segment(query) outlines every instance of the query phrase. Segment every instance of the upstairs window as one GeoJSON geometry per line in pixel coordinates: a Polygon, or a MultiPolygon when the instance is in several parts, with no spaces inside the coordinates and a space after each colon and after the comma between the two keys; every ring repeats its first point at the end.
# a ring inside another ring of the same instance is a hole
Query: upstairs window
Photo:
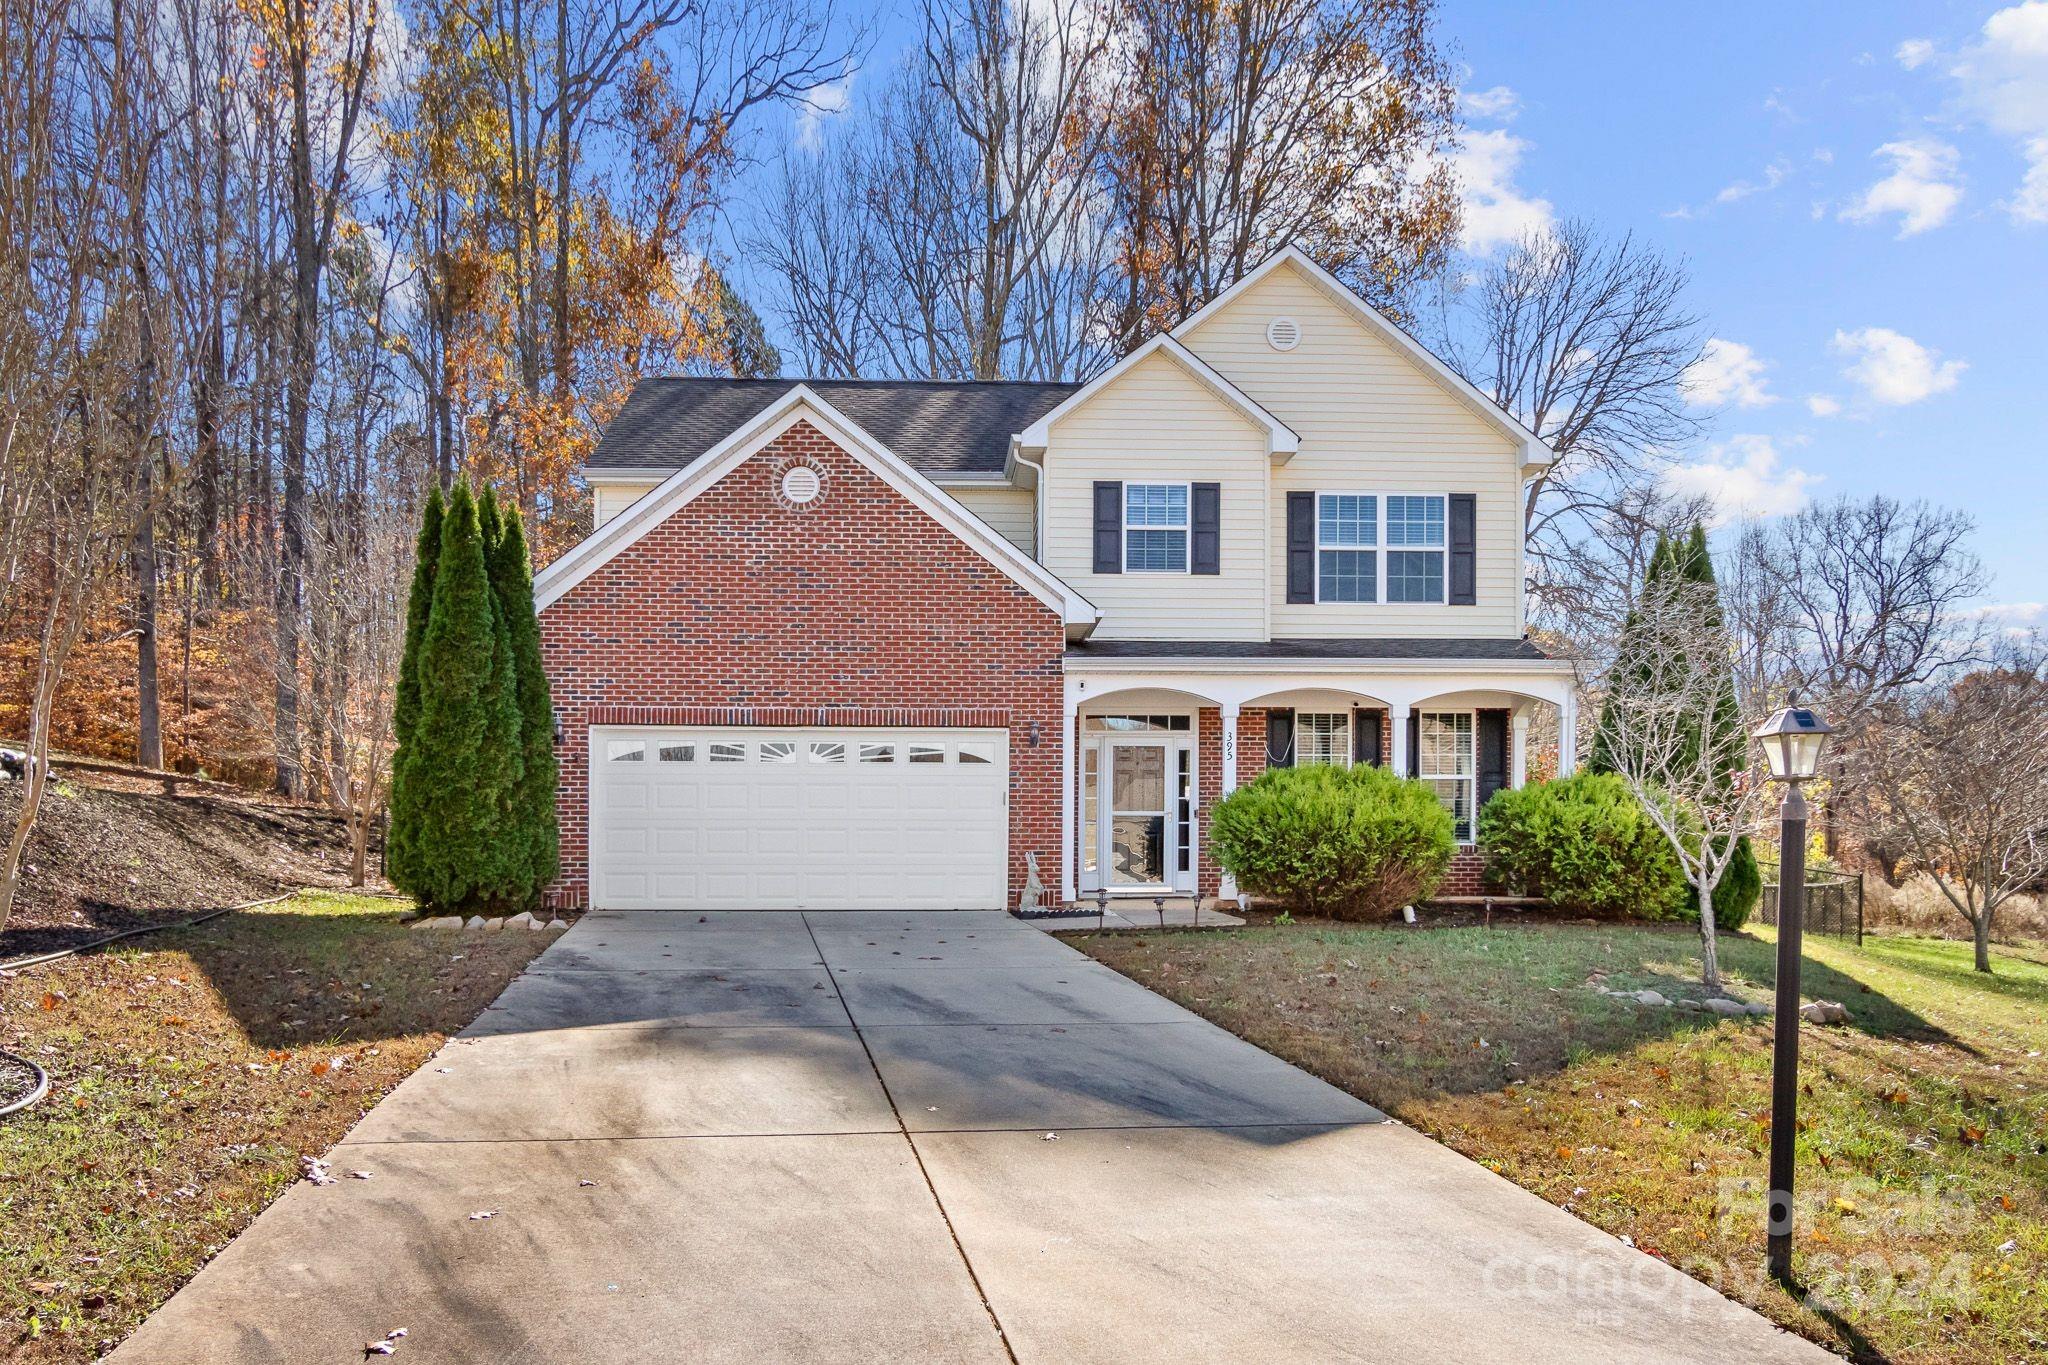
{"type": "Polygon", "coordinates": [[[1421,496],[1395,495],[1387,497],[1387,588],[1386,601],[1401,603],[1442,603],[1445,597],[1446,499],[1440,495],[1421,496]]]}
{"type": "Polygon", "coordinates": [[[1443,495],[1388,495],[1321,493],[1316,496],[1315,601],[1339,603],[1445,603],[1446,597],[1447,496],[1443,495]]]}
{"type": "Polygon", "coordinates": [[[1321,494],[1318,501],[1317,540],[1318,600],[1330,602],[1377,602],[1377,558],[1378,533],[1377,498],[1368,495],[1321,494]]]}
{"type": "Polygon", "coordinates": [[[1124,549],[1125,572],[1187,572],[1189,568],[1189,487],[1184,484],[1133,484],[1125,484],[1124,549]]]}

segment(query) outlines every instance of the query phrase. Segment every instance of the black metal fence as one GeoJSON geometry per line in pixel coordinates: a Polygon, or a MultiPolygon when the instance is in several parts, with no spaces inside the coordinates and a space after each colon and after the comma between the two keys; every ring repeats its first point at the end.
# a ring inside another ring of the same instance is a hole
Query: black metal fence
{"type": "MultiPolygon", "coordinates": [[[[1864,933],[1864,881],[1860,874],[1855,877],[1820,878],[1807,883],[1803,926],[1805,931],[1853,938],[1860,946],[1864,933]]],[[[1779,888],[1775,882],[1765,882],[1758,910],[1762,923],[1776,926],[1778,922],[1779,888]]]]}

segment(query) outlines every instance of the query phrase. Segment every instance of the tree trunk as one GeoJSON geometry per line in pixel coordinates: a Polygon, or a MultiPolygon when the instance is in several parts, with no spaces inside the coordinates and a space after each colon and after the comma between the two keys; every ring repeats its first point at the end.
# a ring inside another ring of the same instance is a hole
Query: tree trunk
{"type": "Polygon", "coordinates": [[[1713,886],[1701,885],[1696,887],[1699,901],[1702,971],[1702,982],[1708,990],[1718,992],[1723,988],[1718,961],[1717,929],[1712,902],[1713,886]]]}
{"type": "Polygon", "coordinates": [[[1991,915],[1989,911],[1980,911],[1972,921],[1974,949],[1974,970],[1988,974],[1992,972],[1990,951],[1991,915]]]}
{"type": "Polygon", "coordinates": [[[363,888],[367,879],[367,845],[372,818],[370,812],[351,804],[348,815],[351,844],[351,859],[350,886],[363,888]]]}

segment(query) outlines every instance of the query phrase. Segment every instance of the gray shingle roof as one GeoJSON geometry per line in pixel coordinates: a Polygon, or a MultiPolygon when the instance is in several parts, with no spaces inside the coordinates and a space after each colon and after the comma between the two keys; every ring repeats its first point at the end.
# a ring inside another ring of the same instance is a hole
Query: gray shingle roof
{"type": "Polygon", "coordinates": [[[1527,639],[1473,638],[1368,638],[1324,639],[1300,638],[1261,641],[1239,640],[1178,640],[1090,639],[1069,643],[1067,657],[1093,659],[1146,658],[1182,658],[1448,660],[1487,662],[1541,661],[1550,657],[1527,639]]]}
{"type": "Polygon", "coordinates": [[[640,381],[605,431],[587,466],[594,470],[672,470],[688,465],[800,382],[919,471],[929,475],[1002,472],[1012,437],[1078,390],[1079,384],[1008,382],[854,381],[777,379],[659,378],[640,381]]]}

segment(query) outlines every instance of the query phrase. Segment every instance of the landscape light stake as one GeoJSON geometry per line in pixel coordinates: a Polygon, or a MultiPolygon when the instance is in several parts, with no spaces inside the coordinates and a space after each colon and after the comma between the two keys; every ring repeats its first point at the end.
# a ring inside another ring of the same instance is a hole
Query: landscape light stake
{"type": "Polygon", "coordinates": [[[1106,915],[1107,891],[1105,887],[1097,889],[1096,895],[1098,910],[1098,933],[1106,929],[1106,915]]]}
{"type": "Polygon", "coordinates": [[[1164,925],[1164,895],[1154,897],[1156,915],[1157,913],[1159,926],[1163,931],[1164,925]]]}
{"type": "Polygon", "coordinates": [[[1798,1086],[1798,1068],[1807,809],[1801,785],[1818,771],[1820,752],[1831,729],[1810,710],[1799,706],[1795,696],[1755,733],[1766,753],[1772,776],[1787,787],[1780,813],[1780,860],[1778,884],[1775,1008],[1767,1229],[1767,1270],[1773,1279],[1791,1285],[1798,1086]]]}

